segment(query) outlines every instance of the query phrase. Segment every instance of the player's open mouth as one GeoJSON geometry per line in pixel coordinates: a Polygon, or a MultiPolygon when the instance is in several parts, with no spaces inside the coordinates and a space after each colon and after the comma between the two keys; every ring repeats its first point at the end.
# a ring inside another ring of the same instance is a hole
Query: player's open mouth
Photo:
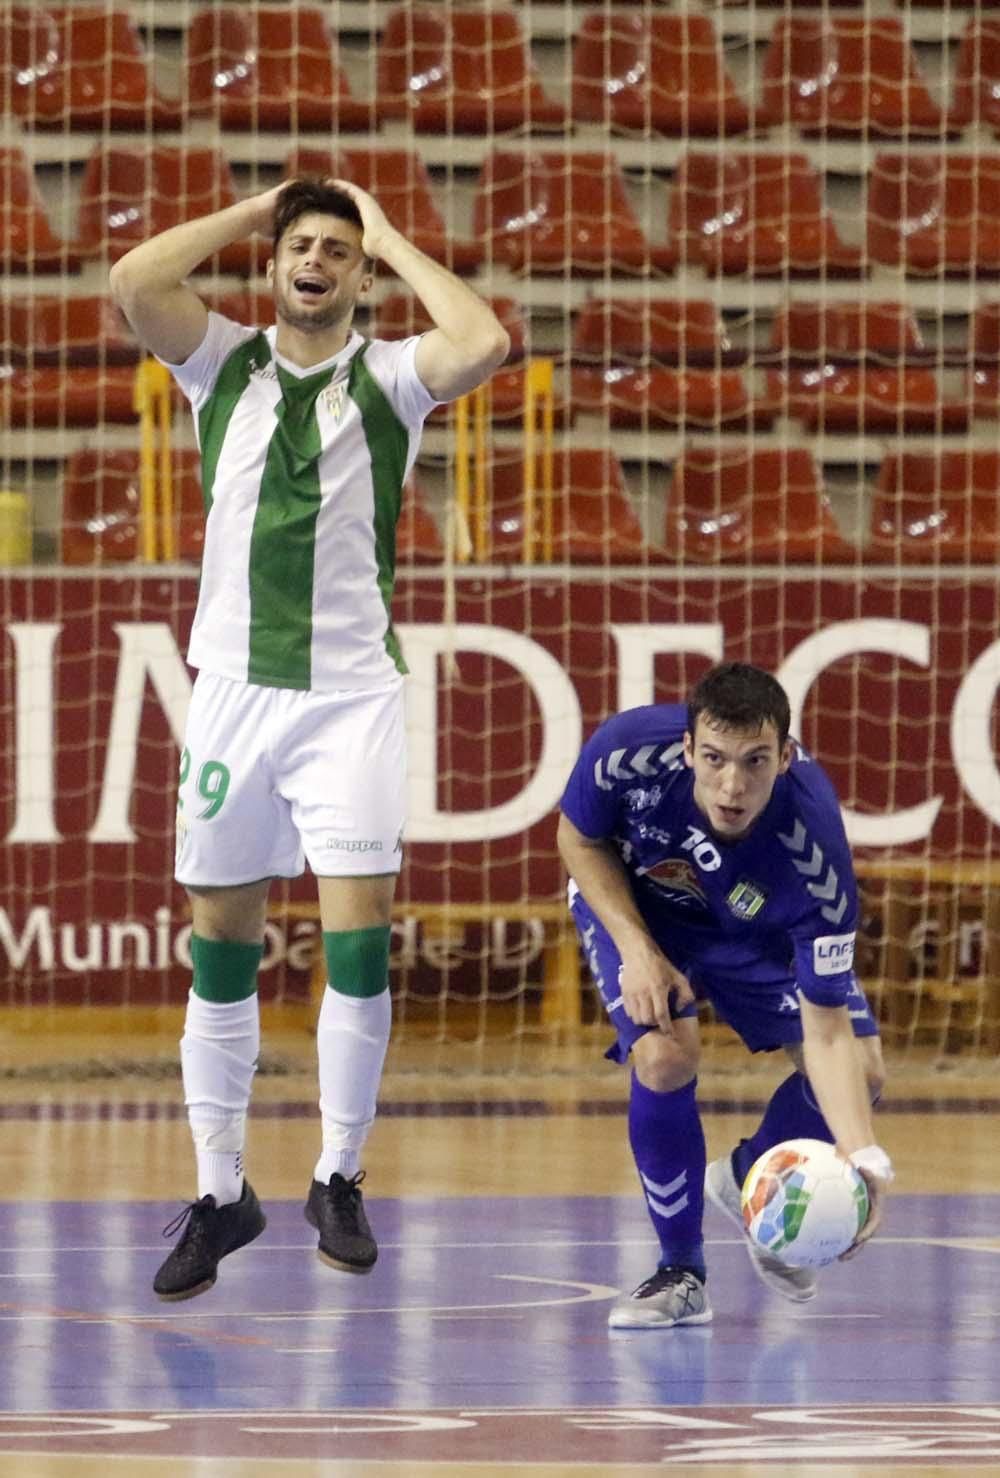
{"type": "Polygon", "coordinates": [[[330,285],[318,279],[299,278],[294,280],[293,286],[302,296],[318,297],[324,295],[330,285]]]}
{"type": "Polygon", "coordinates": [[[722,820],[730,824],[737,824],[743,819],[744,813],[741,808],[727,807],[720,804],[717,808],[718,813],[722,820]]]}

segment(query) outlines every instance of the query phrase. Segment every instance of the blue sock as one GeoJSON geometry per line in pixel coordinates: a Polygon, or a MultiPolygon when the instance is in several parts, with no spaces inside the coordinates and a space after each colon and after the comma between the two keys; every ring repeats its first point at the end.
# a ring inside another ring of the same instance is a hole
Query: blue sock
{"type": "Polygon", "coordinates": [[[692,1269],[704,1281],[705,1271],[702,1232],[704,1201],[703,1187],[706,1164],[705,1140],[695,1098],[695,1081],[675,1091],[659,1093],[644,1086],[633,1071],[629,1108],[629,1138],[649,1213],[661,1246],[660,1266],[679,1266],[692,1269]]]}
{"type": "Polygon", "coordinates": [[[779,1085],[767,1106],[760,1124],[753,1136],[742,1140],[732,1153],[732,1166],[738,1184],[742,1185],[747,1173],[755,1161],[770,1148],[784,1141],[797,1138],[812,1138],[832,1143],[834,1138],[814,1100],[808,1079],[796,1071],[779,1085]]]}

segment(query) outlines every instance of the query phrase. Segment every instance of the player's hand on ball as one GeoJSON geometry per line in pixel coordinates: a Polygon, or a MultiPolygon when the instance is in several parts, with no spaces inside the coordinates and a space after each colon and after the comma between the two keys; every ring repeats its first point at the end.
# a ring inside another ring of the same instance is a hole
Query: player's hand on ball
{"type": "Polygon", "coordinates": [[[869,1211],[865,1222],[851,1246],[837,1260],[846,1261],[857,1255],[864,1245],[873,1235],[880,1225],[882,1217],[882,1202],[889,1183],[863,1167],[856,1167],[866,1183],[868,1193],[869,1211]]]}
{"type": "Polygon", "coordinates": [[[625,1012],[636,1025],[657,1026],[669,1033],[671,1029],[671,996],[676,1006],[683,1006],[694,1000],[694,994],[688,980],[662,953],[651,940],[642,940],[630,949],[623,951],[619,980],[625,1012]]]}

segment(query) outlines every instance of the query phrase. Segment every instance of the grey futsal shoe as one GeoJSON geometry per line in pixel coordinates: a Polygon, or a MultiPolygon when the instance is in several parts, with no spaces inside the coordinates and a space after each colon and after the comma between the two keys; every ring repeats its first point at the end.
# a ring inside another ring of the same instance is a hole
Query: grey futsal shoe
{"type": "Polygon", "coordinates": [[[667,1266],[660,1269],[628,1295],[617,1302],[610,1312],[608,1323],[611,1329],[641,1329],[703,1324],[711,1322],[712,1313],[704,1283],[691,1270],[667,1266]]]}
{"type": "Polygon", "coordinates": [[[818,1284],[816,1273],[811,1269],[793,1267],[756,1246],[747,1234],[742,1213],[740,1192],[729,1154],[708,1164],[704,1184],[705,1194],[715,1207],[739,1227],[753,1266],[758,1276],[769,1290],[793,1302],[807,1302],[816,1296],[818,1284]]]}
{"type": "Polygon", "coordinates": [[[369,1273],[377,1258],[378,1250],[363,1208],[360,1186],[366,1172],[361,1171],[349,1180],[335,1172],[327,1185],[313,1179],[304,1211],[307,1221],[319,1231],[318,1257],[325,1263],[341,1270],[358,1273],[369,1273]]]}
{"type": "Polygon", "coordinates": [[[163,1236],[169,1236],[184,1226],[183,1234],[156,1274],[153,1285],[155,1293],[163,1300],[176,1301],[191,1298],[210,1289],[216,1281],[218,1264],[221,1258],[254,1240],[266,1227],[266,1219],[249,1181],[244,1180],[242,1195],[238,1202],[218,1206],[214,1196],[207,1195],[184,1208],[164,1229],[163,1236]]]}

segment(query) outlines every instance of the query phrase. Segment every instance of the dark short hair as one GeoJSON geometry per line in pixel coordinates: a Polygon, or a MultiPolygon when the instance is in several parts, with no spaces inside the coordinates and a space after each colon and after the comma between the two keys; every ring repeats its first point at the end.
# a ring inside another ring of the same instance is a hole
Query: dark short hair
{"type": "Polygon", "coordinates": [[[688,699],[687,727],[693,738],[698,717],[704,715],[720,727],[758,731],[770,720],[778,734],[779,746],[783,746],[789,735],[791,718],[789,700],[783,688],[772,675],[761,669],[746,663],[728,662],[713,667],[696,684],[688,699]]]}
{"type": "MultiPolygon", "coordinates": [[[[279,194],[275,211],[273,241],[275,252],[283,235],[302,216],[309,213],[328,215],[351,223],[363,233],[364,227],[360,211],[352,198],[343,191],[319,178],[301,177],[289,181],[279,194]]],[[[368,267],[373,265],[372,258],[365,257],[368,267]]]]}

